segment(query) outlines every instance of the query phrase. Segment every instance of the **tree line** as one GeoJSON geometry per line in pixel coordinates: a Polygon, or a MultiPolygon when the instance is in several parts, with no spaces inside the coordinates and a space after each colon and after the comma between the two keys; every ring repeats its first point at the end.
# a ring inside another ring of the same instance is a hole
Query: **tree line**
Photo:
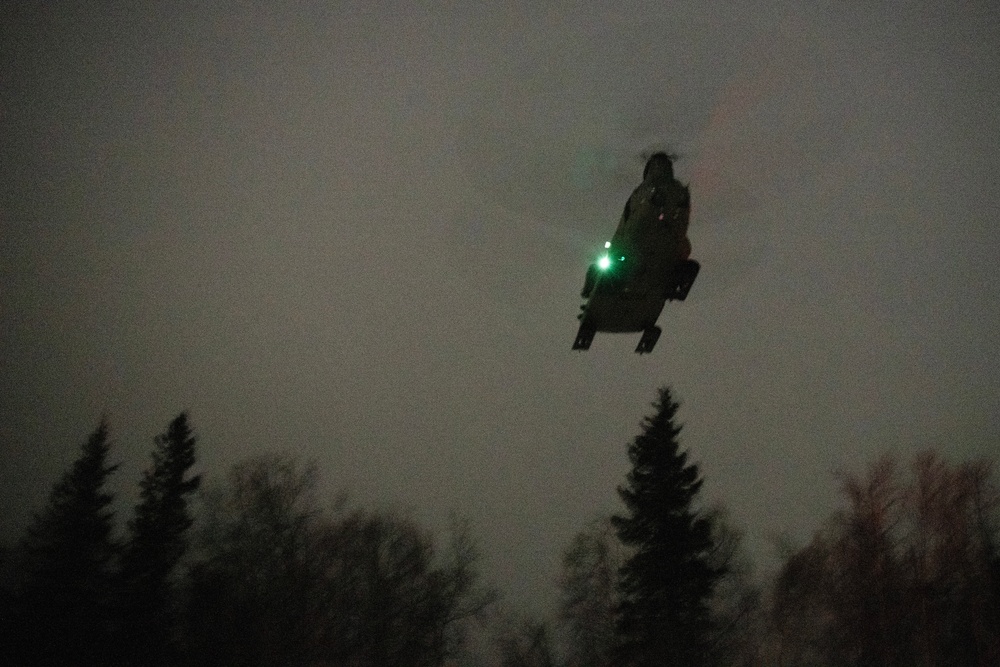
{"type": "Polygon", "coordinates": [[[111,495],[104,487],[117,466],[108,462],[111,444],[108,424],[104,420],[82,445],[80,456],[53,488],[46,508],[36,516],[12,555],[12,576],[0,599],[0,663],[12,665],[286,665],[427,666],[444,664],[462,645],[465,623],[492,603],[496,593],[479,583],[478,552],[467,523],[456,518],[443,545],[413,521],[390,513],[349,510],[326,511],[316,493],[316,468],[276,454],[258,457],[234,465],[223,483],[203,491],[196,526],[193,502],[202,480],[189,472],[195,461],[195,439],[186,413],[180,413],[156,439],[150,462],[140,481],[140,497],[123,537],[116,537],[111,495]]]}
{"type": "Polygon", "coordinates": [[[678,406],[667,388],[661,388],[654,409],[629,447],[630,473],[618,490],[625,512],[599,519],[577,534],[564,552],[558,584],[561,598],[558,618],[526,621],[508,630],[503,640],[502,667],[803,666],[817,667],[1000,666],[1000,496],[989,459],[950,464],[931,451],[917,455],[906,467],[893,457],[881,457],[862,475],[842,474],[839,479],[843,504],[802,548],[783,547],[780,569],[768,582],[757,582],[741,544],[742,536],[720,507],[706,507],[697,499],[702,477],[679,443],[678,406]]]}
{"type": "Polygon", "coordinates": [[[680,441],[679,405],[664,386],[626,451],[632,468],[617,490],[623,509],[582,529],[565,549],[557,585],[561,597],[556,617],[497,622],[498,593],[478,575],[479,553],[468,522],[456,519],[445,539],[439,539],[408,518],[381,511],[325,507],[318,497],[316,468],[276,454],[236,463],[222,482],[202,488],[200,476],[191,474],[197,441],[183,412],[155,439],[150,462],[141,479],[139,501],[119,538],[105,482],[117,467],[109,462],[110,434],[104,421],[83,444],[79,458],[52,489],[49,502],[8,557],[14,572],[0,594],[0,662],[15,665],[285,665],[418,666],[484,664],[518,667],[845,665],[1000,665],[1000,496],[987,459],[952,465],[929,451],[905,466],[891,456],[877,460],[865,474],[840,476],[843,504],[802,547],[784,547],[779,571],[765,583],[755,578],[740,535],[721,507],[705,506],[699,496],[703,478],[680,441]],[[490,658],[463,653],[469,631],[484,634],[492,647],[490,658]]]}

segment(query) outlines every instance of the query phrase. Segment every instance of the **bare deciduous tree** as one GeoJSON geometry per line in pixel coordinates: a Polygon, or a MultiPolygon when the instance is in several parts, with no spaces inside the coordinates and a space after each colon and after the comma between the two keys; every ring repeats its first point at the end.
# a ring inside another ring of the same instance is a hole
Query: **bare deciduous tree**
{"type": "Polygon", "coordinates": [[[608,518],[591,523],[588,529],[577,534],[563,556],[559,586],[561,593],[560,619],[568,644],[566,654],[568,663],[577,667],[604,667],[611,664],[615,637],[615,615],[618,604],[617,582],[618,572],[625,559],[620,545],[608,518]]]}
{"type": "Polygon", "coordinates": [[[198,557],[191,570],[189,644],[191,655],[209,664],[273,665],[319,662],[329,665],[423,667],[443,664],[457,649],[462,639],[461,624],[493,602],[493,592],[478,585],[476,548],[466,523],[455,522],[448,548],[437,554],[433,538],[410,520],[387,513],[343,512],[333,517],[322,511],[315,497],[316,470],[279,456],[251,460],[234,468],[226,486],[209,497],[198,557]]]}
{"type": "Polygon", "coordinates": [[[559,664],[555,656],[550,629],[546,623],[533,620],[524,619],[517,621],[508,619],[508,625],[501,634],[498,640],[501,667],[555,667],[559,664]]]}
{"type": "Polygon", "coordinates": [[[896,665],[992,665],[1000,661],[1000,623],[996,549],[997,495],[986,461],[951,466],[929,451],[914,458],[909,479],[902,479],[895,460],[886,456],[874,465],[865,478],[843,476],[842,490],[848,504],[807,547],[790,554],[776,582],[773,597],[774,658],[778,664],[896,665]]]}
{"type": "Polygon", "coordinates": [[[710,643],[711,665],[752,665],[758,657],[761,631],[760,590],[754,582],[752,565],[743,547],[743,533],[732,524],[724,508],[720,506],[710,511],[713,530],[714,550],[710,556],[713,568],[724,573],[718,581],[709,605],[714,622],[714,631],[710,643]]]}

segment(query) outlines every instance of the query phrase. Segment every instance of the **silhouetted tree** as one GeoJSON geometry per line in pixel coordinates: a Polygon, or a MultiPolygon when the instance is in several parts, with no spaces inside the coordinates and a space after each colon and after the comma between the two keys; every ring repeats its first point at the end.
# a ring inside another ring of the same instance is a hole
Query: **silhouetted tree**
{"type": "Polygon", "coordinates": [[[830,616],[827,612],[829,595],[832,588],[828,563],[831,556],[831,548],[824,536],[818,535],[805,547],[798,550],[788,550],[784,565],[774,582],[771,595],[771,635],[765,643],[766,664],[785,666],[811,665],[820,666],[828,664],[825,657],[833,652],[829,642],[833,635],[830,616]]]}
{"type": "Polygon", "coordinates": [[[465,638],[465,622],[478,616],[496,600],[495,590],[479,586],[476,567],[479,555],[465,522],[453,521],[448,548],[436,555],[434,541],[412,521],[385,513],[366,513],[358,511],[326,526],[321,546],[325,564],[323,586],[324,614],[317,643],[319,657],[335,664],[342,662],[360,667],[426,666],[441,665],[457,654],[465,638]]]}
{"type": "Polygon", "coordinates": [[[524,619],[517,621],[508,619],[509,627],[505,628],[497,641],[500,652],[500,667],[555,667],[559,664],[555,656],[550,631],[546,623],[534,620],[524,619]]]}
{"type": "Polygon", "coordinates": [[[618,573],[624,559],[622,548],[615,537],[609,519],[593,523],[590,528],[576,535],[563,555],[559,586],[561,594],[560,607],[560,622],[567,635],[566,661],[575,667],[605,667],[611,665],[615,636],[615,614],[619,604],[617,587],[618,573]]]}
{"type": "Polygon", "coordinates": [[[763,628],[761,592],[754,580],[752,564],[743,546],[743,533],[732,524],[724,508],[719,506],[712,509],[708,514],[712,527],[712,537],[713,549],[709,556],[709,563],[714,570],[723,573],[716,583],[709,605],[713,626],[708,654],[708,663],[715,665],[757,665],[761,646],[761,637],[763,628]]]}
{"type": "Polygon", "coordinates": [[[906,638],[920,638],[911,650],[918,660],[928,664],[956,664],[971,665],[1000,663],[1000,617],[997,613],[1000,602],[994,579],[996,526],[999,497],[991,484],[989,463],[981,460],[952,467],[930,451],[917,456],[911,465],[912,481],[903,488],[901,508],[895,514],[903,529],[899,537],[905,608],[913,618],[908,623],[914,629],[906,638]]]}
{"type": "Polygon", "coordinates": [[[885,457],[876,464],[868,480],[859,480],[847,475],[843,481],[843,490],[849,501],[849,512],[841,518],[841,539],[836,542],[834,556],[841,570],[834,583],[837,587],[834,601],[841,623],[838,640],[841,655],[860,665],[892,665],[914,664],[901,639],[910,629],[904,624],[901,567],[894,548],[894,513],[900,492],[892,459],[885,457]]]}
{"type": "Polygon", "coordinates": [[[112,495],[104,490],[106,481],[118,466],[106,463],[110,446],[108,423],[104,419],[83,445],[80,457],[54,487],[46,508],[34,520],[21,543],[14,602],[16,635],[10,638],[18,643],[18,662],[31,665],[105,665],[114,661],[110,637],[115,622],[111,597],[114,559],[112,495]]]}
{"type": "Polygon", "coordinates": [[[15,624],[13,586],[14,588],[14,571],[13,550],[4,543],[0,548],[0,636],[8,640],[0,642],[0,664],[9,664],[14,663],[17,656],[15,650],[18,646],[13,645],[13,638],[18,631],[15,624]]]}
{"type": "Polygon", "coordinates": [[[477,586],[475,546],[460,523],[454,532],[450,548],[436,555],[433,540],[410,521],[383,513],[350,512],[333,517],[325,516],[315,501],[315,471],[282,457],[262,457],[235,466],[226,487],[210,496],[190,580],[188,638],[192,658],[206,664],[281,665],[315,662],[362,667],[419,667],[443,664],[458,649],[461,622],[492,602],[492,593],[477,586]]]}
{"type": "Polygon", "coordinates": [[[913,654],[905,637],[912,633],[911,620],[905,609],[903,570],[897,548],[898,536],[892,532],[898,528],[903,491],[898,482],[895,461],[884,456],[871,469],[866,479],[846,475],[842,477],[842,491],[848,501],[848,507],[834,516],[826,530],[819,533],[805,549],[790,555],[776,582],[774,618],[781,634],[779,653],[786,659],[808,657],[823,664],[864,665],[896,665],[913,664],[913,654]]]}
{"type": "Polygon", "coordinates": [[[175,569],[187,547],[186,534],[193,522],[187,499],[199,486],[200,476],[187,477],[188,470],[195,462],[196,439],[191,430],[187,414],[182,412],[168,426],[165,432],[155,437],[151,465],[144,473],[140,485],[140,501],[129,524],[129,538],[121,561],[121,579],[124,607],[122,640],[128,650],[128,659],[135,664],[151,665],[172,662],[176,657],[176,635],[177,625],[173,577],[175,569]]]}
{"type": "Polygon", "coordinates": [[[967,499],[972,527],[973,541],[979,552],[979,567],[982,573],[981,585],[976,587],[975,603],[980,610],[973,628],[982,647],[982,663],[1000,664],[1000,492],[992,475],[992,462],[981,459],[962,466],[963,477],[968,493],[967,499]]]}
{"type": "Polygon", "coordinates": [[[865,478],[844,475],[842,489],[848,503],[806,547],[790,554],[777,580],[774,597],[775,658],[779,664],[874,665],[1000,665],[1000,601],[994,581],[998,497],[990,479],[988,464],[978,462],[952,467],[929,452],[915,458],[910,480],[901,480],[895,460],[886,456],[873,465],[865,478]]]}
{"type": "MultiPolygon", "coordinates": [[[[618,575],[628,553],[617,540],[608,518],[593,523],[585,530],[577,534],[564,554],[560,579],[560,624],[567,641],[565,653],[566,663],[574,667],[602,667],[614,664],[615,628],[615,613],[619,606],[618,575]]],[[[713,569],[723,572],[708,603],[713,629],[708,641],[707,662],[714,665],[756,665],[760,642],[761,626],[760,590],[753,581],[751,564],[742,546],[742,533],[731,525],[723,508],[717,507],[710,511],[713,549],[707,557],[713,569]]]]}
{"type": "Polygon", "coordinates": [[[627,477],[627,484],[617,490],[627,509],[627,515],[611,517],[619,538],[632,551],[620,572],[619,588],[621,596],[617,619],[617,664],[633,666],[672,665],[696,666],[706,663],[714,628],[709,603],[716,583],[724,571],[712,562],[713,543],[711,521],[694,510],[693,502],[702,484],[696,465],[687,463],[687,453],[680,451],[678,439],[681,428],[674,420],[678,407],[667,388],[660,388],[655,413],[644,420],[641,432],[629,447],[628,454],[633,467],[627,477]]]}
{"type": "MultiPolygon", "coordinates": [[[[445,658],[444,629],[450,611],[445,596],[445,573],[434,568],[432,541],[412,523],[385,515],[365,515],[358,513],[337,527],[342,548],[335,550],[341,568],[332,573],[331,584],[348,594],[346,608],[351,610],[352,621],[347,630],[353,660],[358,664],[373,667],[384,665],[440,665],[445,658]]],[[[342,609],[333,611],[340,615],[342,609]]]]}
{"type": "Polygon", "coordinates": [[[469,626],[474,621],[481,621],[484,615],[499,599],[499,593],[494,587],[482,584],[479,568],[480,551],[472,533],[471,523],[466,519],[453,514],[449,527],[447,548],[435,558],[434,583],[434,596],[444,611],[435,630],[441,637],[433,644],[439,648],[439,653],[434,662],[444,663],[458,655],[466,642],[469,626]]]}
{"type": "Polygon", "coordinates": [[[190,571],[186,638],[189,655],[196,664],[269,665],[297,664],[309,657],[316,631],[315,622],[325,611],[321,595],[325,565],[321,537],[320,512],[314,496],[316,475],[315,467],[303,468],[290,459],[278,456],[263,456],[234,465],[224,486],[211,489],[205,499],[205,513],[199,525],[193,566],[190,571]]]}

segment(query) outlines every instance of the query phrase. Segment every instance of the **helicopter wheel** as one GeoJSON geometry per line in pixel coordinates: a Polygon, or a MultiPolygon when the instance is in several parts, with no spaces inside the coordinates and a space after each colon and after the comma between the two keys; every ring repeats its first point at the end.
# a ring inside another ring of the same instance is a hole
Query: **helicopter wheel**
{"type": "Polygon", "coordinates": [[[668,294],[666,298],[669,300],[675,300],[684,301],[700,269],[700,265],[697,261],[688,259],[683,262],[677,271],[676,276],[676,282],[667,290],[668,294]]]}
{"type": "Polygon", "coordinates": [[[581,323],[575,340],[572,349],[575,350],[588,350],[596,333],[596,329],[591,324],[581,323]]]}
{"type": "Polygon", "coordinates": [[[646,328],[635,350],[636,353],[641,354],[648,353],[652,351],[662,332],[661,328],[655,325],[646,328]]]}

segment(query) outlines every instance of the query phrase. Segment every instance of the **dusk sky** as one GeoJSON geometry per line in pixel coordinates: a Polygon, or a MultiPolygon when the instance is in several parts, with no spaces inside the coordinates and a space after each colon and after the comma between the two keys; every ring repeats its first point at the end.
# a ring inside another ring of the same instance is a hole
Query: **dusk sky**
{"type": "Polygon", "coordinates": [[[615,491],[629,468],[625,450],[663,384],[681,401],[682,442],[704,474],[703,501],[725,504],[761,566],[773,558],[776,534],[802,543],[837,506],[835,471],[862,471],[878,454],[935,448],[954,461],[1000,452],[1000,4],[993,2],[707,2],[472,3],[308,2],[4,2],[0,16],[0,535],[11,545],[105,413],[114,435],[115,487],[131,503],[155,435],[181,410],[188,410],[199,439],[199,469],[213,476],[245,457],[276,450],[317,462],[328,496],[347,491],[358,506],[393,506],[437,530],[452,510],[471,519],[483,550],[485,572],[518,606],[544,608],[553,601],[560,553],[590,519],[621,509],[615,491]],[[585,270],[614,230],[650,147],[679,153],[675,171],[693,194],[689,236],[702,270],[685,303],[668,303],[659,321],[664,333],[652,355],[633,354],[639,334],[598,334],[589,352],[571,351],[585,270]]]}

